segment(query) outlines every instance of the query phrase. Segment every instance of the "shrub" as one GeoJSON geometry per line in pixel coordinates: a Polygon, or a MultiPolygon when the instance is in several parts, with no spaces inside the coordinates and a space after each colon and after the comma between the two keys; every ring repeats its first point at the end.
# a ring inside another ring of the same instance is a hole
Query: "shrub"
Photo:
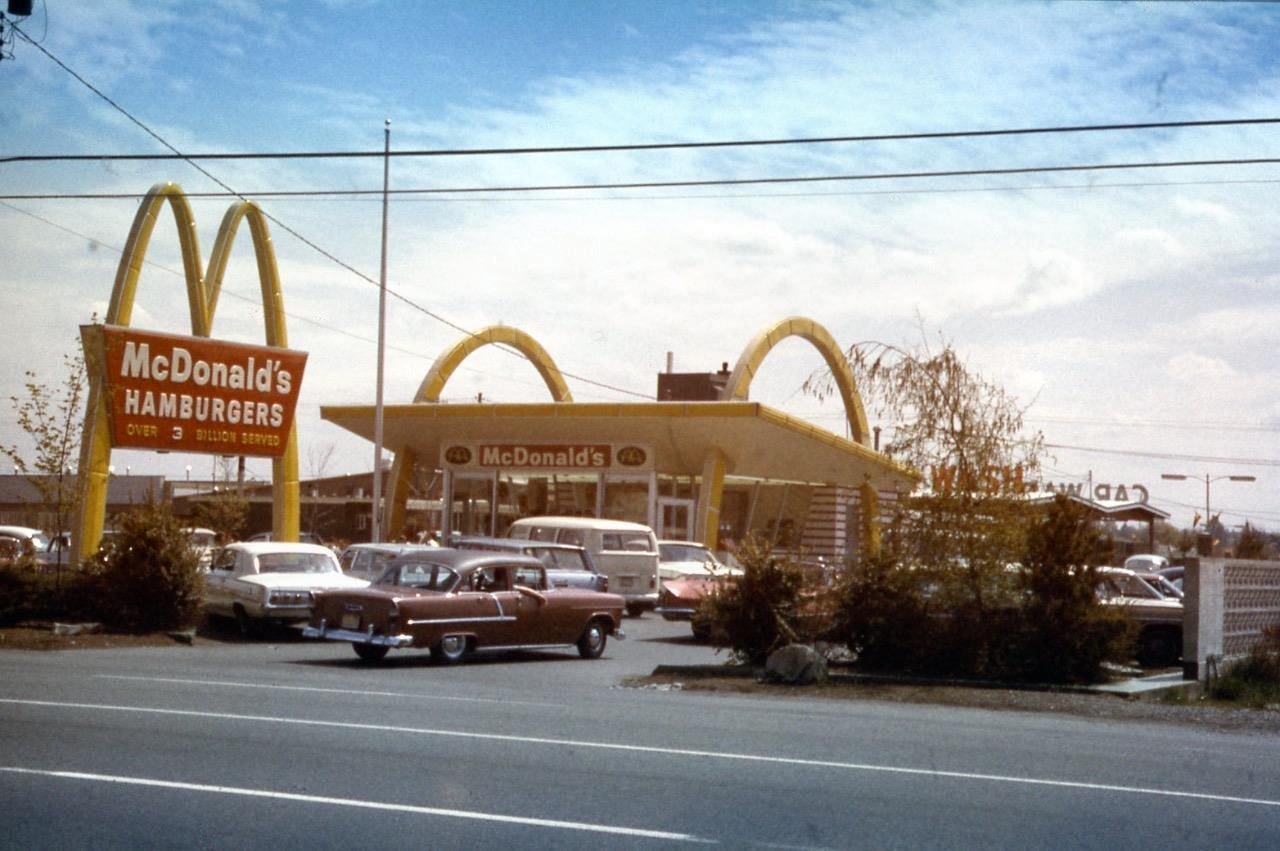
{"type": "Polygon", "coordinates": [[[887,548],[884,554],[854,567],[842,587],[834,635],[846,643],[864,669],[935,676],[1045,682],[1087,682],[1102,679],[1102,662],[1122,657],[1129,646],[1130,625],[1123,612],[1100,605],[1093,592],[1094,576],[1087,563],[1094,539],[1086,516],[1065,498],[1058,498],[1044,514],[1026,525],[1023,561],[990,573],[982,587],[972,585],[967,563],[951,559],[935,565],[918,560],[919,550],[887,548]]]}
{"type": "Polygon", "coordinates": [[[1254,646],[1246,657],[1232,664],[1223,675],[1211,683],[1208,694],[1215,699],[1242,703],[1257,708],[1280,702],[1280,628],[1270,626],[1264,633],[1263,640],[1254,646]]]}
{"type": "Polygon", "coordinates": [[[166,505],[152,502],[115,520],[118,532],[96,558],[92,573],[95,583],[94,599],[99,618],[117,628],[140,632],[180,628],[194,624],[200,612],[203,584],[196,553],[192,550],[188,536],[166,505]]]}
{"type": "Polygon", "coordinates": [[[729,648],[737,660],[755,665],[762,665],[772,651],[787,644],[810,637],[813,612],[802,606],[802,594],[808,584],[800,566],[789,557],[776,555],[768,545],[757,539],[747,539],[739,549],[738,557],[743,569],[743,575],[723,585],[714,593],[704,597],[695,618],[710,625],[709,633],[716,648],[729,648]]]}

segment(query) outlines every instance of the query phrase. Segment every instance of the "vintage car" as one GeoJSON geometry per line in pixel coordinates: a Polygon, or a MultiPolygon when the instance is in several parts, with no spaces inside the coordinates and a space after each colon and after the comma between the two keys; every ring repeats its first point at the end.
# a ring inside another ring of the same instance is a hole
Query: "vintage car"
{"type": "Polygon", "coordinates": [[[580,546],[590,553],[596,569],[608,577],[611,592],[620,593],[626,600],[626,611],[629,616],[640,616],[657,605],[658,591],[658,556],[656,535],[649,527],[638,523],[590,517],[540,516],[516,519],[508,528],[506,536],[511,539],[556,542],[580,546]]]}
{"type": "Polygon", "coordinates": [[[391,648],[428,648],[435,663],[451,665],[474,650],[575,646],[582,657],[594,660],[604,652],[608,636],[625,637],[620,627],[625,601],[621,596],[582,589],[549,587],[541,560],[520,554],[439,548],[407,553],[390,563],[382,575],[366,589],[320,593],[310,625],[302,631],[306,636],[350,643],[362,661],[380,661],[391,648]]]}
{"type": "Polygon", "coordinates": [[[690,621],[694,636],[700,640],[708,638],[708,625],[694,616],[703,597],[728,578],[741,575],[742,570],[725,565],[704,545],[692,542],[663,540],[658,542],[660,558],[659,566],[660,584],[657,612],[667,621],[690,621]]]}
{"type": "Polygon", "coordinates": [[[1163,667],[1175,664],[1181,656],[1182,648],[1184,607],[1182,598],[1164,593],[1159,589],[1168,581],[1156,574],[1144,574],[1126,568],[1100,567],[1095,569],[1095,594],[1105,605],[1120,606],[1130,615],[1138,630],[1137,645],[1137,661],[1145,667],[1163,667]]]}
{"type": "Polygon", "coordinates": [[[348,545],[342,552],[339,559],[342,570],[348,575],[372,581],[379,577],[391,561],[408,551],[429,548],[425,545],[402,543],[357,543],[348,545]]]}
{"type": "Polygon", "coordinates": [[[609,577],[596,569],[590,553],[581,546],[544,541],[535,541],[523,539],[473,536],[459,538],[451,544],[460,549],[508,552],[515,552],[536,557],[546,566],[548,582],[551,587],[578,587],[603,592],[609,591],[609,577]]]}
{"type": "Polygon", "coordinates": [[[335,555],[326,547],[312,544],[279,542],[242,542],[228,545],[214,554],[209,571],[204,578],[204,603],[206,611],[212,615],[235,618],[244,634],[252,633],[260,625],[267,622],[287,623],[307,620],[311,617],[314,593],[323,590],[364,588],[369,582],[342,573],[335,555]]]}

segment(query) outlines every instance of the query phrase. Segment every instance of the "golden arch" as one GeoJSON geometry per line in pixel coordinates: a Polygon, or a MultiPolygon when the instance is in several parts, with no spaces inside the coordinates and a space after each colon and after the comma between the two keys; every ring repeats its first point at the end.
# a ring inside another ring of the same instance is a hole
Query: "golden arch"
{"type": "MultiPolygon", "coordinates": [[[[758,333],[744,349],[727,381],[721,396],[724,401],[747,400],[751,383],[764,359],[777,344],[788,337],[797,336],[809,342],[818,350],[831,370],[844,406],[852,440],[866,446],[869,434],[864,408],[851,371],[841,349],[829,332],[813,319],[802,317],[788,317],[758,333]]],[[[697,509],[697,525],[704,544],[712,548],[718,545],[720,507],[727,464],[723,451],[714,447],[704,460],[701,479],[702,487],[697,509]]],[[[863,507],[864,531],[870,547],[875,547],[878,540],[878,505],[874,488],[867,482],[860,487],[863,507]]]]}
{"type": "MultiPolygon", "coordinates": [[[[180,186],[172,182],[155,184],[141,202],[120,260],[105,323],[129,326],[141,269],[156,221],[164,204],[169,203],[175,217],[187,288],[192,336],[209,337],[220,291],[238,226],[247,219],[254,247],[261,289],[267,345],[288,347],[282,291],[272,242],[265,215],[254,202],[243,201],[233,204],[225,213],[211,254],[208,278],[202,270],[194,217],[187,199],[180,186]]],[[[111,445],[107,406],[100,374],[92,374],[79,465],[79,513],[75,551],[79,559],[89,558],[98,549],[103,529],[111,445]]],[[[280,540],[296,540],[299,532],[299,499],[297,429],[294,423],[283,455],[273,460],[274,503],[273,510],[273,535],[280,540]]]]}
{"type": "Polygon", "coordinates": [[[756,335],[745,348],[728,380],[721,397],[726,400],[746,400],[750,385],[764,359],[777,344],[788,337],[797,336],[809,342],[818,350],[831,370],[844,406],[852,440],[865,446],[869,433],[865,412],[850,369],[841,349],[832,336],[822,325],[811,319],[803,317],[790,317],[780,321],[756,335]]]}
{"type": "MultiPolygon", "coordinates": [[[[437,403],[447,381],[466,358],[481,346],[504,344],[514,347],[529,359],[539,373],[555,401],[560,402],[572,402],[572,395],[560,371],[544,348],[530,335],[513,327],[497,325],[488,327],[464,337],[439,356],[425,375],[413,399],[415,403],[437,403]]],[[[391,509],[383,515],[382,540],[389,540],[403,531],[412,473],[417,461],[416,453],[406,445],[396,451],[390,478],[390,498],[386,501],[391,509]]]]}
{"type": "Polygon", "coordinates": [[[487,327],[473,334],[467,335],[439,356],[424,378],[414,398],[414,402],[437,402],[447,381],[466,358],[480,347],[491,344],[507,344],[517,349],[529,359],[542,377],[556,402],[572,402],[572,395],[560,371],[544,348],[531,336],[516,328],[498,325],[487,327]]]}

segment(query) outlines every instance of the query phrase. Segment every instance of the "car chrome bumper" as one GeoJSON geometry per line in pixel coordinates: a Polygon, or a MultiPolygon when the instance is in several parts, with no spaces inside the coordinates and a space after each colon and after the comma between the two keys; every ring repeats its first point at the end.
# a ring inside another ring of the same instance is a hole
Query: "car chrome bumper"
{"type": "Polygon", "coordinates": [[[396,635],[383,635],[355,630],[336,628],[328,628],[323,621],[318,627],[309,625],[303,628],[302,633],[305,637],[347,642],[368,644],[393,648],[407,647],[413,645],[413,636],[404,634],[396,635]]]}
{"type": "Polygon", "coordinates": [[[696,607],[658,606],[654,611],[665,619],[670,621],[679,620],[691,620],[697,609],[696,607]]]}

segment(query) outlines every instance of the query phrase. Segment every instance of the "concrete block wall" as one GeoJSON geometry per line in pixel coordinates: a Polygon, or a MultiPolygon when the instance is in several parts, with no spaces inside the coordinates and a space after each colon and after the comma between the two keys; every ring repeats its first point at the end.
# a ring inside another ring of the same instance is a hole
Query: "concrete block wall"
{"type": "Polygon", "coordinates": [[[1194,559],[1188,562],[1184,582],[1185,597],[1183,658],[1185,678],[1204,680],[1212,667],[1209,660],[1214,659],[1220,672],[1224,665],[1244,656],[1261,640],[1265,629],[1280,626],[1280,562],[1231,559],[1194,559]]]}

